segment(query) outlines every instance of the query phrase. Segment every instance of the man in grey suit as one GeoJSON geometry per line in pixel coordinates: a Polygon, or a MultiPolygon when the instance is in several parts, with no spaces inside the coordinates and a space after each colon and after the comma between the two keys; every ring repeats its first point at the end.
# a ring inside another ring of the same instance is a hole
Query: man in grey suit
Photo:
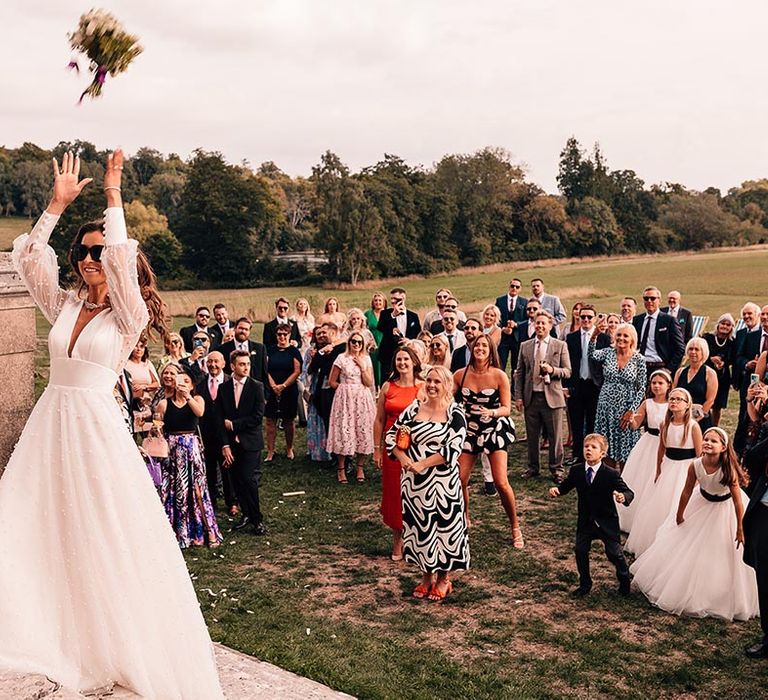
{"type": "Polygon", "coordinates": [[[542,309],[547,312],[554,318],[554,325],[556,329],[566,318],[566,312],[559,297],[545,293],[543,280],[540,278],[534,278],[531,282],[531,288],[533,296],[539,303],[542,309]]]}
{"type": "Polygon", "coordinates": [[[571,378],[570,359],[566,343],[549,335],[554,321],[550,314],[542,310],[535,315],[535,337],[521,344],[514,384],[514,392],[517,409],[524,412],[527,436],[528,458],[528,470],[521,475],[525,478],[538,478],[540,470],[539,440],[544,425],[549,439],[549,467],[553,480],[558,484],[563,478],[563,432],[566,401],[561,380],[571,378]]]}

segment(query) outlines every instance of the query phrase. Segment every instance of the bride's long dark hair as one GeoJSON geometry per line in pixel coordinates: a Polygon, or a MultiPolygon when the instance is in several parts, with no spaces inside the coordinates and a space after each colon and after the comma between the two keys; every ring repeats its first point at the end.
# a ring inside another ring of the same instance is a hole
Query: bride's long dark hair
{"type": "MultiPolygon", "coordinates": [[[[154,330],[163,338],[167,335],[169,317],[168,308],[159,295],[156,276],[145,254],[138,247],[137,252],[137,268],[139,287],[149,313],[149,322],[145,330],[150,338],[154,339],[154,330]]],[[[96,220],[82,225],[76,235],[67,258],[79,282],[76,291],[79,297],[86,290],[87,286],[81,275],[78,264],[74,254],[76,247],[81,243],[84,236],[89,233],[98,231],[104,234],[104,220],[96,220]]]]}

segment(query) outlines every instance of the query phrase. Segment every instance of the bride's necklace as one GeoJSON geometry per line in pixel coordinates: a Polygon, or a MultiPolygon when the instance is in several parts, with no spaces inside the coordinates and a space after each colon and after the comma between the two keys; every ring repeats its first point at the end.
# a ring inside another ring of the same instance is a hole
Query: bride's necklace
{"type": "Polygon", "coordinates": [[[85,299],[83,302],[84,307],[89,311],[93,311],[99,309],[105,308],[108,306],[108,302],[106,301],[99,303],[90,302],[89,300],[85,299]]]}

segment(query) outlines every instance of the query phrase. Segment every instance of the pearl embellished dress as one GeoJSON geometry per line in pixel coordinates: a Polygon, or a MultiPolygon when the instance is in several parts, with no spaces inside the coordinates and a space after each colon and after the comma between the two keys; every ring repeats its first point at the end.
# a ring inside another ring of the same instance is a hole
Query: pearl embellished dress
{"type": "Polygon", "coordinates": [[[129,688],[144,698],[168,700],[214,700],[222,697],[211,643],[186,566],[142,458],[126,429],[112,392],[118,376],[149,317],[137,282],[136,242],[128,239],[121,207],[106,209],[104,265],[111,305],[86,324],[68,357],[71,335],[83,302],[59,287],[57,259],[47,242],[58,217],[44,213],[31,232],[14,241],[13,262],[42,313],[53,325],[48,338],[51,363],[49,385],[33,410],[0,483],[0,668],[23,672],[42,673],[70,688],[86,690],[114,683],[129,688]]]}

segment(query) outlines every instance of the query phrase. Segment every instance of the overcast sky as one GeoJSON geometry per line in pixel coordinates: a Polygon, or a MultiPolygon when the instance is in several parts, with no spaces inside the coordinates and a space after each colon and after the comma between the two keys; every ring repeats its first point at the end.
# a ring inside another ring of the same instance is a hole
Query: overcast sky
{"type": "Polygon", "coordinates": [[[674,180],[697,190],[712,185],[726,189],[748,179],[768,177],[766,26],[768,3],[697,0],[388,0],[114,0],[103,5],[139,36],[146,50],[124,74],[107,81],[102,99],[75,106],[86,79],[64,71],[72,55],[65,35],[96,0],[0,0],[0,143],[13,148],[28,140],[47,147],[79,137],[103,148],[121,145],[130,152],[144,145],[187,157],[195,147],[221,151],[231,162],[273,160],[287,173],[308,175],[326,148],[335,151],[354,170],[376,162],[386,153],[395,153],[410,163],[429,166],[447,153],[470,152],[488,145],[505,147],[528,168],[529,179],[555,192],[558,155],[570,134],[589,147],[598,140],[611,168],[633,168],[648,184],[674,180]]]}

